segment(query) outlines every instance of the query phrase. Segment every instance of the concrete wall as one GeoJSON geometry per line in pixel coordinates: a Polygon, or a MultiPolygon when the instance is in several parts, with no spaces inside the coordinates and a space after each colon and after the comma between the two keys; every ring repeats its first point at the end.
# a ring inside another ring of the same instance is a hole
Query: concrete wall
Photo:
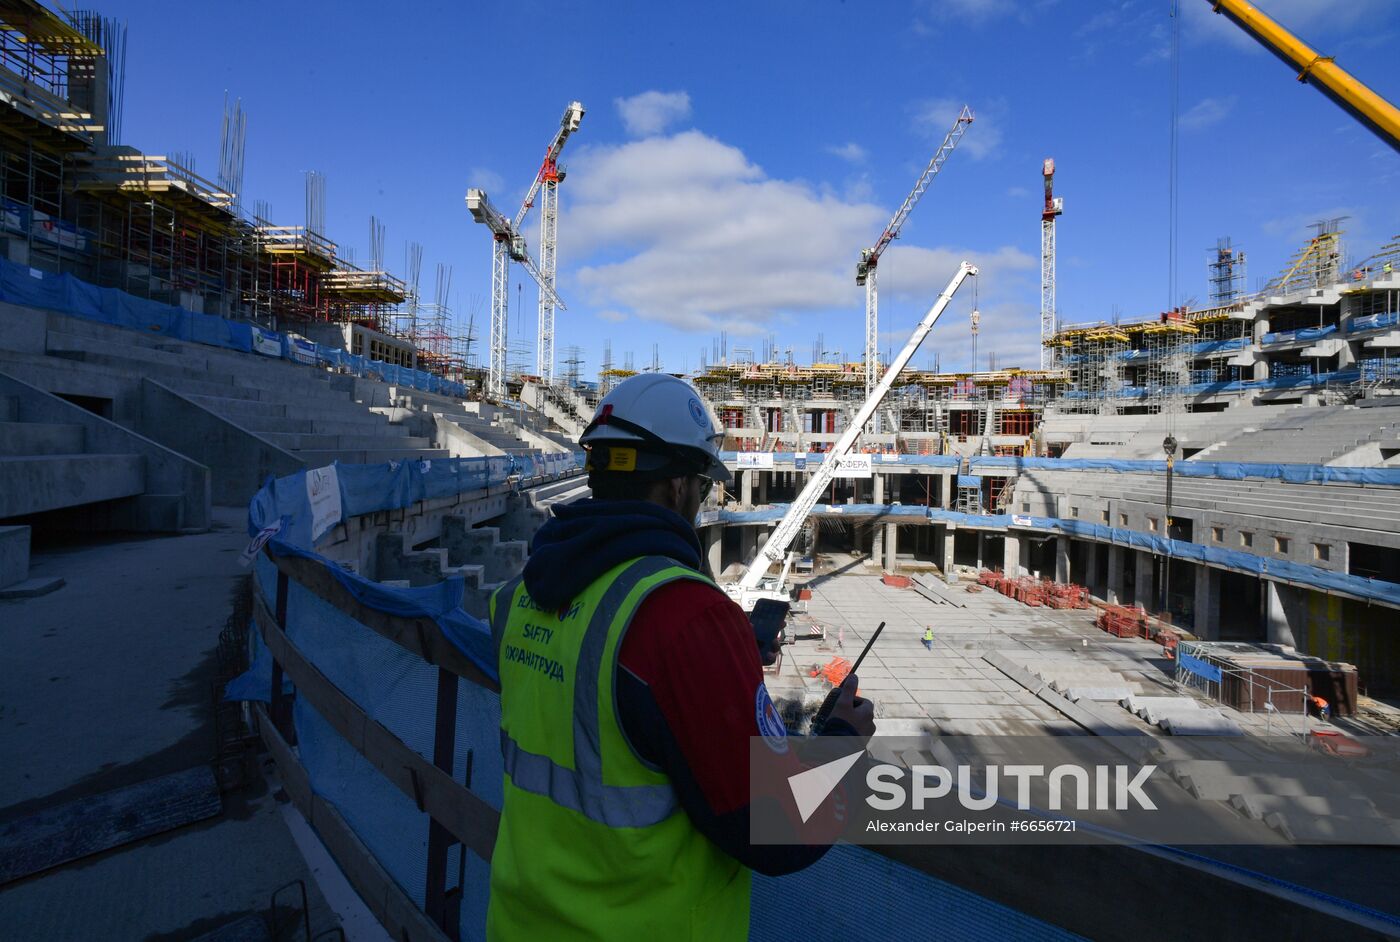
{"type": "Polygon", "coordinates": [[[209,468],[158,443],[4,373],[0,373],[0,396],[11,396],[19,401],[22,421],[76,425],[83,427],[86,452],[96,454],[132,454],[141,456],[144,462],[146,495],[123,502],[111,509],[107,520],[94,522],[109,528],[157,531],[206,530],[210,524],[211,488],[209,468]]]}
{"type": "Polygon", "coordinates": [[[269,475],[280,476],[300,469],[306,465],[301,459],[152,380],[144,379],[142,383],[142,430],[162,444],[200,462],[212,470],[212,503],[224,506],[245,506],[269,475]]]}

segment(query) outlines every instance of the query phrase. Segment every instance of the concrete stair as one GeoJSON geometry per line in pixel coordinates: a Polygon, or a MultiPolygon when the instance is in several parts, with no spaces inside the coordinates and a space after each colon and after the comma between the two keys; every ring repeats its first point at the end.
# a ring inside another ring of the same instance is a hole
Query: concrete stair
{"type": "MultiPolygon", "coordinates": [[[[0,369],[13,369],[20,378],[56,392],[94,395],[151,379],[260,441],[313,466],[337,460],[349,463],[374,463],[405,458],[447,458],[449,451],[436,447],[432,437],[391,419],[355,398],[356,379],[276,359],[143,334],[88,321],[52,315],[45,339],[46,358],[0,352],[0,369]]],[[[121,406],[115,419],[161,439],[160,423],[148,423],[129,406],[121,406]]],[[[202,456],[216,476],[223,470],[211,456],[202,456]]]]}
{"type": "Polygon", "coordinates": [[[9,518],[141,495],[145,492],[144,462],[139,454],[75,454],[12,455],[0,458],[0,519],[9,518]]]}
{"type": "Polygon", "coordinates": [[[437,546],[415,549],[410,545],[408,535],[400,532],[379,534],[376,539],[374,577],[379,582],[405,584],[411,586],[431,585],[453,576],[463,576],[468,590],[489,592],[520,573],[529,553],[525,541],[503,540],[496,527],[472,527],[465,517],[448,516],[442,520],[442,533],[437,546]]]}

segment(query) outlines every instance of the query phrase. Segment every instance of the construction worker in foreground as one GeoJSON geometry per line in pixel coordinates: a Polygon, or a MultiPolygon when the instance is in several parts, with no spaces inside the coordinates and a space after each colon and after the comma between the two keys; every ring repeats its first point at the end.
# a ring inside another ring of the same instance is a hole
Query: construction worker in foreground
{"type": "MultiPolygon", "coordinates": [[[[732,480],[717,454],[720,438],[693,388],[664,373],[627,378],[606,396],[579,441],[587,451],[591,497],[560,507],[536,535],[524,574],[492,595],[490,616],[501,682],[501,740],[505,771],[503,810],[492,862],[487,934],[490,939],[741,940],[748,938],[751,869],[773,876],[793,872],[818,860],[828,846],[750,844],[749,737],[787,753],[786,731],[763,682],[761,653],[748,618],[708,576],[693,522],[712,483],[732,480]]],[[[873,705],[852,696],[859,679],[851,676],[823,735],[872,735],[873,705]]]]}

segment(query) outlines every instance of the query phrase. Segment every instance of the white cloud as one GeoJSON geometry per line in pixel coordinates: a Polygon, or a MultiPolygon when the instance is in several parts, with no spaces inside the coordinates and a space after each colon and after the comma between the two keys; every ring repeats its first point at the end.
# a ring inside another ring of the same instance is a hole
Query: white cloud
{"type": "Polygon", "coordinates": [[[855,164],[863,163],[868,157],[866,150],[855,142],[849,142],[842,145],[834,145],[826,147],[826,151],[848,162],[855,164]]]}
{"type": "Polygon", "coordinates": [[[691,115],[691,98],[686,91],[668,92],[650,90],[628,98],[618,98],[614,101],[627,132],[634,137],[645,137],[659,134],[672,124],[691,115]]]}
{"type": "Polygon", "coordinates": [[[881,327],[894,338],[886,346],[898,349],[964,259],[973,262],[980,271],[975,281],[968,279],[916,356],[919,364],[936,351],[945,370],[967,369],[971,364],[970,314],[975,299],[981,315],[979,328],[978,365],[986,369],[988,352],[995,352],[999,366],[1038,367],[1039,359],[1038,287],[1039,259],[1012,245],[989,250],[942,247],[934,249],[895,244],[881,262],[881,327]]]}
{"type": "Polygon", "coordinates": [[[885,222],[886,210],[865,202],[852,202],[799,182],[770,178],[738,149],[695,130],[666,137],[653,137],[616,147],[584,149],[572,160],[566,226],[571,245],[588,246],[594,251],[574,277],[596,305],[689,330],[727,329],[737,334],[760,332],[783,313],[820,311],[859,304],[854,278],[854,258],[885,222]]]}
{"type": "Polygon", "coordinates": [[[627,320],[628,316],[626,313],[614,310],[608,309],[597,312],[597,316],[601,319],[613,323],[618,323],[627,320]]]}
{"type": "Polygon", "coordinates": [[[1235,94],[1221,98],[1207,97],[1180,115],[1179,126],[1184,130],[1200,130],[1216,124],[1225,119],[1233,109],[1238,99],[1235,94]]]}
{"type": "Polygon", "coordinates": [[[485,190],[489,195],[496,194],[502,194],[505,188],[505,181],[500,174],[483,167],[474,167],[470,170],[469,179],[469,186],[485,190]]]}
{"type": "MultiPolygon", "coordinates": [[[[1004,109],[1003,103],[995,102],[982,109],[973,108],[974,119],[958,146],[959,151],[965,151],[974,159],[978,160],[999,154],[1002,141],[1001,127],[1004,109]]],[[[946,137],[966,102],[953,98],[937,98],[915,102],[911,107],[914,129],[928,141],[940,143],[946,137]]]]}

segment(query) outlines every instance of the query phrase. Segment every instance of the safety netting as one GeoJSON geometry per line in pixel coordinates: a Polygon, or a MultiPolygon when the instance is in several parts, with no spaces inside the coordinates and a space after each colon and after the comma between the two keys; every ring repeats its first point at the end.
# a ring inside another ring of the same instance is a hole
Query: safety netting
{"type": "MultiPolygon", "coordinates": [[[[318,561],[363,604],[391,614],[432,617],[448,637],[490,677],[496,677],[487,625],[457,607],[462,595],[461,579],[419,588],[387,588],[339,567],[315,551],[340,519],[409,506],[415,501],[554,477],[573,471],[579,458],[573,454],[531,459],[485,458],[369,466],[337,465],[329,485],[322,468],[270,480],[249,505],[249,535],[265,540],[272,556],[293,555],[318,561]]],[[[989,938],[1064,940],[1079,937],[866,849],[842,845],[804,872],[781,878],[755,878],[750,939],[777,942],[797,937],[826,938],[840,927],[851,938],[916,937],[935,925],[940,938],[976,942],[989,938]],[[831,894],[832,886],[859,888],[858,898],[880,901],[877,906],[852,906],[850,893],[831,894]]],[[[305,657],[339,689],[426,761],[433,760],[439,670],[290,579],[286,599],[286,635],[305,657]]],[[[426,905],[430,819],[407,794],[390,782],[303,698],[295,698],[292,712],[297,754],[314,792],[332,805],[396,884],[420,907],[426,905]]],[[[499,748],[499,700],[493,692],[458,678],[452,777],[496,810],[501,809],[503,771],[499,748]]],[[[461,939],[484,940],[490,863],[459,845],[447,857],[446,888],[462,887],[458,920],[461,939]]],[[[272,658],[256,631],[250,631],[252,668],[227,688],[229,699],[271,701],[272,658]]],[[[258,552],[254,561],[255,587],[270,608],[276,598],[278,570],[272,557],[258,552]]],[[[284,693],[295,693],[284,678],[284,693]]]]}

